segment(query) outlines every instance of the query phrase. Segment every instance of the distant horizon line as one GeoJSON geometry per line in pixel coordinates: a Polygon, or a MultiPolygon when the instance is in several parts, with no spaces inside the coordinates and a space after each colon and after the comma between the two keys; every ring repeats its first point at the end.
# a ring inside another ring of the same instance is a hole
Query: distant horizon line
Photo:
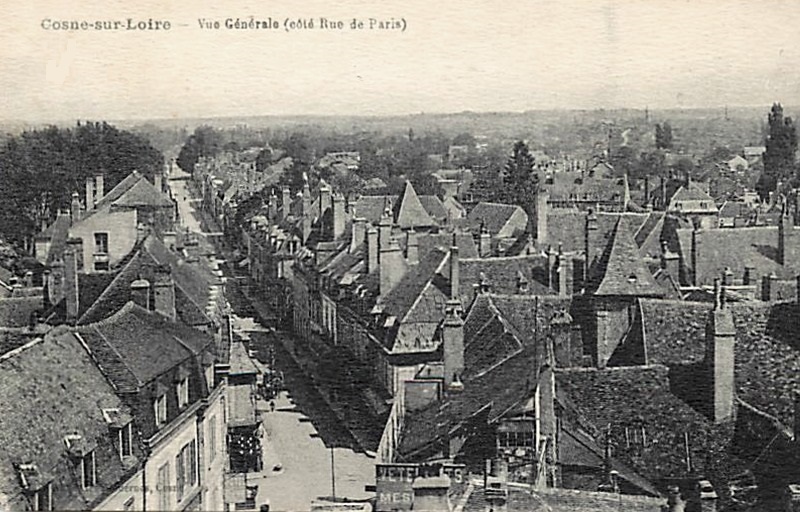
{"type": "Polygon", "coordinates": [[[577,108],[562,107],[540,108],[521,110],[489,110],[433,111],[428,112],[424,111],[401,113],[371,114],[347,113],[302,113],[294,114],[284,113],[235,115],[237,114],[225,114],[202,116],[160,117],[143,117],[135,116],[105,119],[84,117],[62,118],[54,120],[9,118],[5,119],[0,118],[0,124],[18,124],[51,125],[82,122],[134,123],[159,122],[202,121],[267,118],[353,118],[366,119],[399,118],[430,116],[489,115],[521,115],[540,112],[589,112],[593,113],[604,112],[635,111],[645,112],[696,111],[720,111],[741,109],[768,109],[777,102],[785,108],[791,108],[792,104],[776,101],[768,104],[748,105],[743,104],[716,106],[695,106],[651,107],[646,105],[642,107],[611,107],[577,108]]]}

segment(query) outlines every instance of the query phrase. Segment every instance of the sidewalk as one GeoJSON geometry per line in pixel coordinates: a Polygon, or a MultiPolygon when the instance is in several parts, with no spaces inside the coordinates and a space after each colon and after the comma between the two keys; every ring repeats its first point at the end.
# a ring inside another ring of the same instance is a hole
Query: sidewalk
{"type": "MultiPolygon", "coordinates": [[[[359,450],[365,453],[369,453],[375,450],[377,443],[371,439],[368,433],[352,423],[348,417],[353,415],[354,405],[363,412],[363,404],[342,404],[331,401],[326,393],[315,384],[314,389],[337,418],[346,428],[356,443],[359,450]]],[[[298,353],[298,345],[288,345],[284,337],[276,336],[295,364],[305,373],[314,360],[308,354],[298,353]]],[[[248,293],[242,290],[243,294],[251,304],[259,319],[263,321],[270,316],[266,306],[257,299],[252,298],[248,293]]],[[[356,415],[360,411],[356,410],[356,415]]]]}

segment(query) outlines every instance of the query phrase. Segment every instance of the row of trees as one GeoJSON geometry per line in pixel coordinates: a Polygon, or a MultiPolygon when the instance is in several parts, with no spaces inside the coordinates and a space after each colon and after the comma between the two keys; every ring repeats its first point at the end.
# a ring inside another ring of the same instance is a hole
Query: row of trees
{"type": "Polygon", "coordinates": [[[69,209],[72,193],[76,191],[83,194],[85,179],[102,173],[105,177],[105,186],[107,192],[132,171],[137,170],[150,178],[163,169],[163,156],[140,136],[118,129],[104,122],[79,123],[73,128],[65,129],[53,127],[25,132],[18,136],[11,136],[0,149],[0,198],[0,237],[20,249],[28,248],[31,239],[40,229],[42,224],[52,222],[59,210],[69,209]]]}

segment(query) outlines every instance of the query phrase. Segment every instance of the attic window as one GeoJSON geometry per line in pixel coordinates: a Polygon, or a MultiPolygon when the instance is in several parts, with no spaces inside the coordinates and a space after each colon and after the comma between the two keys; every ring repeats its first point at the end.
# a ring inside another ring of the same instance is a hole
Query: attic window
{"type": "Polygon", "coordinates": [[[394,326],[396,322],[397,318],[394,316],[390,316],[385,320],[384,324],[384,328],[390,328],[394,326]]]}
{"type": "Polygon", "coordinates": [[[628,282],[633,284],[633,283],[637,282],[637,276],[634,274],[630,274],[628,277],[628,282]]]}

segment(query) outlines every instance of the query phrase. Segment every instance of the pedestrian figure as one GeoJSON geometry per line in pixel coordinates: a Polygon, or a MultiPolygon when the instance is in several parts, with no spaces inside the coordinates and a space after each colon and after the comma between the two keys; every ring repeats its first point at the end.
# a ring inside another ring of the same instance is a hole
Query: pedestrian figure
{"type": "Polygon", "coordinates": [[[275,408],[275,403],[273,399],[270,403],[270,406],[271,412],[274,412],[275,408]]]}

